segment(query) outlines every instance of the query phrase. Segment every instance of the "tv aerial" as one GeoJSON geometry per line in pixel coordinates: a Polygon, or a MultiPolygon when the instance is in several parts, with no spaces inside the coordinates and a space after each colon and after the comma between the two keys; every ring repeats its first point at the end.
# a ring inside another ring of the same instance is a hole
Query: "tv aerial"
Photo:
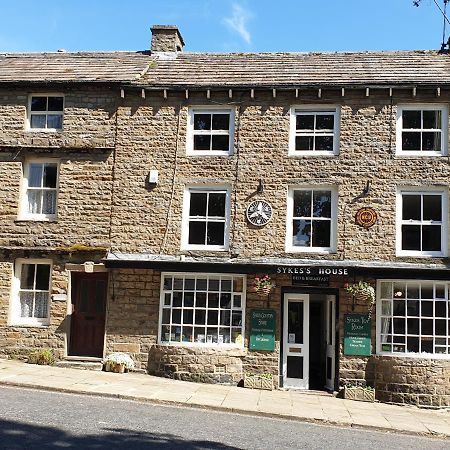
{"type": "MultiPolygon", "coordinates": [[[[441,52],[447,51],[450,50],[450,37],[446,42],[446,27],[447,23],[450,24],[450,21],[446,13],[447,5],[450,1],[450,0],[443,0],[443,7],[439,4],[437,0],[433,0],[434,3],[441,13],[443,17],[443,32],[441,48],[441,52]]],[[[422,1],[423,0],[414,0],[413,3],[414,6],[419,7],[422,1]]]]}

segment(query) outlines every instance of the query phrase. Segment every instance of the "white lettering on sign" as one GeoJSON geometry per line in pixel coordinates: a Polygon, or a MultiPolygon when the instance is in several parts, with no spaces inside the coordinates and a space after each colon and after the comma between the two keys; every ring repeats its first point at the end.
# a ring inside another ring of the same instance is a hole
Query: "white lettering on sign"
{"type": "Polygon", "coordinates": [[[286,267],[279,266],[277,269],[277,274],[291,274],[310,275],[314,269],[316,270],[319,275],[348,275],[348,268],[339,268],[317,267],[286,267]]]}

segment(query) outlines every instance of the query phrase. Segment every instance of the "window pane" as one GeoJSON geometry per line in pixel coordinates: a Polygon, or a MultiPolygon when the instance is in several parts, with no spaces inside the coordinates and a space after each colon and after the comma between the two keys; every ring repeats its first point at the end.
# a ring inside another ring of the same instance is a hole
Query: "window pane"
{"type": "Polygon", "coordinates": [[[225,209],[226,193],[209,193],[208,214],[209,217],[225,217],[225,209]]]}
{"type": "Polygon", "coordinates": [[[57,165],[55,164],[44,164],[43,167],[43,187],[52,188],[56,188],[57,172],[57,165]]]}
{"type": "Polygon", "coordinates": [[[403,124],[403,128],[406,129],[418,129],[422,128],[421,125],[421,111],[410,111],[405,110],[402,112],[403,124]]]}
{"type": "Polygon", "coordinates": [[[417,300],[408,300],[407,305],[407,315],[411,317],[412,316],[416,316],[416,317],[420,315],[419,310],[419,301],[417,300]]]}
{"type": "Polygon", "coordinates": [[[218,323],[218,310],[208,310],[207,319],[207,325],[217,325],[218,323]]]}
{"type": "Polygon", "coordinates": [[[34,287],[35,264],[23,264],[21,268],[20,289],[33,289],[34,287]]]}
{"type": "Polygon", "coordinates": [[[212,138],[212,150],[227,151],[229,150],[229,136],[227,135],[213,135],[212,138]]]}
{"type": "Polygon", "coordinates": [[[392,283],[390,282],[382,282],[381,285],[381,298],[388,299],[390,299],[392,296],[392,283]]]}
{"type": "Polygon", "coordinates": [[[407,319],[408,333],[408,334],[417,335],[419,334],[419,319],[414,319],[407,319]]]}
{"type": "Polygon", "coordinates": [[[299,130],[307,130],[311,131],[314,130],[314,115],[311,114],[307,115],[301,114],[297,114],[296,119],[296,129],[299,130]]]}
{"type": "Polygon", "coordinates": [[[439,301],[435,303],[435,316],[437,317],[441,317],[445,318],[446,316],[446,302],[444,301],[439,301]]]}
{"type": "Polygon", "coordinates": [[[331,115],[317,115],[316,118],[316,129],[319,130],[333,130],[334,128],[334,115],[330,114],[331,115]]]}
{"type": "Polygon", "coordinates": [[[423,195],[423,220],[427,220],[440,221],[442,220],[441,201],[442,199],[441,195],[423,195]]]}
{"type": "Polygon", "coordinates": [[[51,111],[63,111],[63,97],[48,97],[48,110],[51,111]]]}
{"type": "Polygon", "coordinates": [[[189,236],[188,243],[194,245],[206,245],[206,222],[192,221],[189,224],[189,236]]]}
{"type": "Polygon", "coordinates": [[[206,310],[197,309],[195,312],[195,324],[198,325],[205,325],[206,323],[206,310]]]}
{"type": "Polygon", "coordinates": [[[29,165],[28,186],[31,187],[41,187],[42,180],[43,176],[44,165],[42,164],[36,163],[32,163],[29,165]]]}
{"type": "Polygon", "coordinates": [[[209,281],[205,278],[198,278],[196,284],[196,289],[199,290],[203,290],[203,291],[207,290],[207,281],[209,281]]]}
{"type": "Polygon", "coordinates": [[[182,305],[182,296],[183,296],[182,292],[173,292],[173,299],[172,306],[177,307],[181,307],[182,305]]]}
{"type": "Polygon", "coordinates": [[[293,194],[294,205],[293,210],[293,217],[311,217],[311,205],[312,191],[300,190],[295,190],[293,194]]]}
{"type": "Polygon", "coordinates": [[[187,290],[194,290],[195,288],[195,278],[186,278],[184,281],[184,288],[187,290]]]}
{"type": "Polygon", "coordinates": [[[394,300],[393,305],[393,315],[396,316],[405,316],[405,300],[401,299],[399,300],[394,300]]]}
{"type": "Polygon", "coordinates": [[[221,311],[220,316],[220,325],[226,326],[230,326],[231,320],[231,311],[227,310],[223,311],[221,311]]]}
{"type": "Polygon", "coordinates": [[[313,191],[313,217],[322,217],[331,218],[331,191],[313,191]]]}
{"type": "Polygon", "coordinates": [[[313,144],[314,146],[314,137],[312,136],[296,136],[296,144],[295,149],[297,150],[301,150],[305,151],[314,149],[313,144]]]}
{"type": "Polygon", "coordinates": [[[208,222],[207,227],[207,240],[206,245],[224,245],[224,240],[225,222],[208,222]]]}
{"type": "Polygon", "coordinates": [[[211,142],[211,136],[207,135],[194,135],[194,145],[193,149],[196,150],[210,150],[211,142]]]}
{"type": "Polygon", "coordinates": [[[206,307],[206,299],[207,295],[206,292],[197,292],[196,295],[196,307],[206,307]]]}
{"type": "Polygon", "coordinates": [[[209,292],[208,295],[208,308],[218,308],[219,306],[219,294],[215,292],[209,292]]]}
{"type": "Polygon", "coordinates": [[[421,285],[417,284],[408,283],[407,288],[407,297],[410,299],[418,299],[419,297],[420,290],[420,286],[421,285]]]}
{"type": "Polygon", "coordinates": [[[172,309],[172,323],[175,324],[181,324],[181,309],[172,309]]]}
{"type": "Polygon", "coordinates": [[[428,111],[423,111],[423,128],[426,129],[441,129],[441,111],[430,111],[426,110],[428,111]]]}
{"type": "Polygon", "coordinates": [[[232,289],[231,288],[232,286],[231,279],[222,279],[221,282],[221,291],[224,292],[231,292],[232,289]]]}
{"type": "Polygon", "coordinates": [[[47,214],[52,215],[56,214],[56,191],[45,191],[44,190],[43,195],[42,214],[47,214]]]}
{"type": "Polygon", "coordinates": [[[31,104],[31,111],[46,111],[47,107],[47,97],[43,97],[39,96],[40,97],[32,97],[31,104]]]}
{"type": "Polygon", "coordinates": [[[316,136],[315,139],[315,150],[330,151],[334,150],[333,149],[333,136],[316,136]]]}
{"type": "Polygon", "coordinates": [[[230,309],[231,307],[231,294],[229,293],[222,293],[220,296],[220,307],[223,308],[230,309]]]}
{"type": "Polygon", "coordinates": [[[36,272],[36,289],[39,290],[48,290],[49,288],[50,269],[50,265],[46,264],[37,264],[36,267],[37,267],[36,272]]]}
{"type": "Polygon", "coordinates": [[[435,320],[435,335],[440,336],[445,336],[446,334],[446,321],[444,320],[435,320]]]}
{"type": "Polygon", "coordinates": [[[190,197],[190,205],[189,216],[197,216],[206,217],[207,197],[207,193],[191,192],[190,197]]]}
{"type": "Polygon", "coordinates": [[[211,128],[211,115],[209,114],[194,114],[194,130],[210,130],[211,128]]]}
{"type": "Polygon", "coordinates": [[[31,117],[31,121],[30,124],[31,128],[37,128],[42,129],[46,128],[46,116],[44,115],[33,114],[31,117]]]}
{"type": "Polygon", "coordinates": [[[417,337],[408,337],[407,342],[407,351],[410,352],[418,353],[419,351],[419,338],[417,337]]]}
{"type": "Polygon", "coordinates": [[[193,307],[194,305],[194,292],[185,292],[184,295],[184,306],[187,307],[193,307]]]}
{"type": "Polygon", "coordinates": [[[169,308],[165,308],[163,309],[162,318],[162,323],[165,324],[169,324],[170,320],[170,310],[169,308]]]}
{"type": "Polygon", "coordinates": [[[433,320],[431,319],[421,319],[421,334],[424,335],[433,335],[433,320]]]}
{"type": "Polygon", "coordinates": [[[327,220],[325,221],[313,221],[312,244],[313,247],[330,247],[330,240],[331,222],[327,220]]]}
{"type": "Polygon", "coordinates": [[[214,278],[210,278],[208,284],[208,289],[211,291],[219,291],[219,279],[214,278]]]}
{"type": "Polygon", "coordinates": [[[62,115],[48,115],[47,118],[47,128],[57,129],[61,129],[62,127],[62,115]]]}
{"type": "Polygon", "coordinates": [[[402,132],[402,150],[407,150],[411,151],[416,150],[421,150],[421,133],[419,132],[402,132]]]}
{"type": "Polygon", "coordinates": [[[40,214],[41,212],[41,204],[42,198],[41,191],[36,191],[28,190],[27,193],[27,209],[28,213],[35,214],[40,214]]]}
{"type": "Polygon", "coordinates": [[[416,225],[402,225],[402,250],[414,250],[421,251],[420,234],[420,226],[416,225]]]}
{"type": "Polygon", "coordinates": [[[164,277],[164,288],[165,290],[169,290],[172,289],[172,277],[168,276],[170,277],[164,277]]]}
{"type": "Polygon", "coordinates": [[[421,195],[411,195],[404,194],[402,197],[402,220],[421,220],[421,195]]]}
{"type": "Polygon", "coordinates": [[[441,251],[441,227],[438,225],[423,225],[422,228],[422,251],[434,251],[438,252],[441,251]]]}
{"type": "Polygon", "coordinates": [[[424,317],[433,317],[433,301],[428,301],[424,300],[426,301],[421,301],[421,316],[424,317]]]}
{"type": "Polygon", "coordinates": [[[293,238],[292,245],[294,246],[309,247],[311,242],[311,220],[293,220],[293,238]]]}
{"type": "Polygon", "coordinates": [[[433,292],[433,288],[432,284],[422,284],[421,287],[421,298],[424,299],[433,299],[434,295],[433,292]]]}
{"type": "Polygon", "coordinates": [[[423,132],[422,135],[422,150],[431,151],[440,151],[441,149],[441,134],[438,132],[423,132]]]}
{"type": "Polygon", "coordinates": [[[46,318],[48,315],[48,298],[49,294],[46,292],[37,292],[35,295],[35,309],[34,316],[37,318],[46,318]]]}
{"type": "Polygon", "coordinates": [[[213,114],[212,127],[213,130],[229,130],[229,122],[230,118],[229,114],[213,114]]]}
{"type": "Polygon", "coordinates": [[[394,330],[394,334],[399,334],[401,335],[405,333],[405,319],[403,318],[394,318],[393,321],[394,330]]]}
{"type": "Polygon", "coordinates": [[[192,325],[193,323],[193,310],[189,309],[184,309],[183,312],[183,324],[192,325]]]}
{"type": "Polygon", "coordinates": [[[33,300],[34,296],[33,292],[20,292],[20,301],[21,317],[27,318],[33,316],[33,300]]]}

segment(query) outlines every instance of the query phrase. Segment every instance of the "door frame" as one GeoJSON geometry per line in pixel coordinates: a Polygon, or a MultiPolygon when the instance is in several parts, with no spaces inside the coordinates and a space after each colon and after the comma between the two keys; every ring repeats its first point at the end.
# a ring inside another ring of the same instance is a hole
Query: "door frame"
{"type": "Polygon", "coordinates": [[[334,337],[335,346],[334,391],[339,384],[339,365],[340,361],[339,346],[339,309],[340,304],[339,299],[339,288],[306,286],[285,286],[281,288],[281,297],[280,302],[281,306],[280,317],[280,334],[279,339],[280,343],[279,366],[279,386],[284,387],[283,371],[284,353],[285,348],[283,336],[285,314],[284,303],[284,298],[285,294],[316,294],[335,295],[335,333],[334,337]]]}
{"type": "MultiPolygon", "coordinates": [[[[104,358],[71,356],[69,353],[71,339],[72,319],[72,314],[73,310],[72,303],[72,293],[73,275],[81,272],[85,272],[85,264],[80,264],[66,263],[65,268],[68,272],[68,284],[66,304],[66,315],[67,323],[65,327],[64,359],[71,360],[83,360],[87,361],[89,360],[96,361],[104,358]]],[[[108,287],[107,292],[105,308],[105,329],[103,341],[103,357],[105,356],[106,342],[106,326],[108,319],[108,313],[109,309],[108,307],[110,296],[109,288],[111,280],[111,271],[106,268],[103,263],[94,263],[94,273],[100,272],[103,273],[107,273],[107,283],[108,287]]]]}

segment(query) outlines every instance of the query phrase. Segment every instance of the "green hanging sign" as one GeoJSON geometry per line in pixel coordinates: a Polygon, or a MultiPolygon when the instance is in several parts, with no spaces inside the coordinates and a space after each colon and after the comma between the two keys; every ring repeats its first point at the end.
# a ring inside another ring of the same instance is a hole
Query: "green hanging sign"
{"type": "Polygon", "coordinates": [[[344,355],[363,356],[371,356],[371,320],[368,314],[346,314],[344,317],[344,355]]]}
{"type": "Polygon", "coordinates": [[[260,350],[271,351],[275,351],[275,341],[276,313],[274,310],[264,309],[259,309],[257,310],[252,310],[251,313],[250,343],[249,350],[254,351],[260,350]]]}

